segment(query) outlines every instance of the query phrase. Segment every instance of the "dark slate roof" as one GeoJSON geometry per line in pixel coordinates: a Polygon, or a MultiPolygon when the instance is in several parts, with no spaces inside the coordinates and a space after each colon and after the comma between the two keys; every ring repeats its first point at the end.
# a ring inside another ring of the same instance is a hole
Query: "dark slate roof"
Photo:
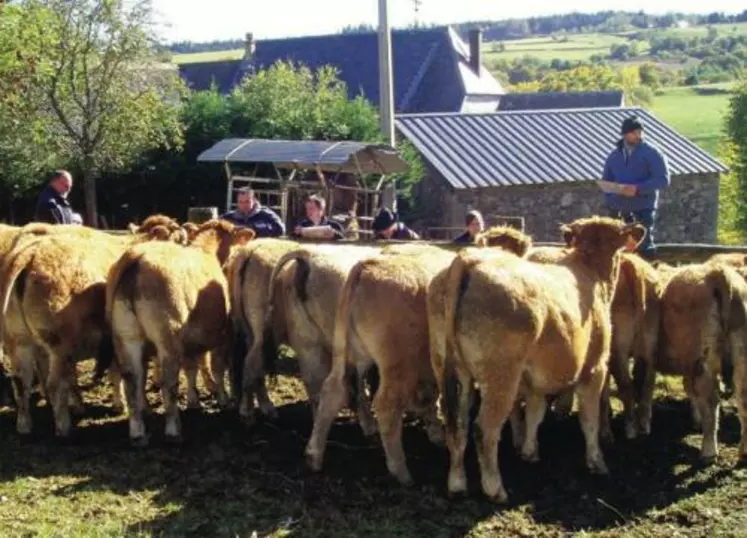
{"type": "Polygon", "coordinates": [[[573,109],[578,108],[597,108],[620,107],[624,105],[624,92],[613,90],[608,91],[568,92],[513,93],[504,95],[499,98],[498,111],[519,110],[573,109]]]}
{"type": "Polygon", "coordinates": [[[180,75],[193,90],[208,90],[214,81],[217,88],[220,93],[227,93],[233,88],[234,80],[240,61],[236,60],[226,60],[220,61],[179,64],[179,71],[180,75]]]}
{"type": "Polygon", "coordinates": [[[667,158],[671,175],[724,172],[728,168],[644,109],[636,108],[588,109],[497,112],[485,114],[443,114],[399,115],[396,119],[396,128],[412,142],[419,152],[443,177],[454,189],[519,185],[536,185],[601,179],[605,161],[619,139],[619,127],[625,117],[636,113],[645,122],[645,138],[658,147],[667,158]]]}
{"type": "Polygon", "coordinates": [[[304,169],[318,167],[325,171],[339,171],[348,173],[385,174],[403,172],[409,170],[409,164],[390,146],[383,144],[370,144],[352,141],[278,140],[260,139],[227,138],[220,141],[202,152],[197,158],[197,162],[262,163],[273,163],[279,168],[297,168],[304,169]]]}
{"type": "MultiPolygon", "coordinates": [[[[483,67],[479,76],[468,69],[469,48],[453,29],[445,27],[432,29],[392,30],[393,95],[396,112],[460,111],[465,94],[475,93],[500,95],[504,92],[499,82],[483,67]]],[[[314,70],[328,64],[338,69],[341,79],[346,82],[351,98],[361,93],[372,103],[379,103],[378,37],[377,33],[354,33],[256,41],[254,59],[251,64],[242,60],[231,60],[206,64],[183,64],[179,66],[180,73],[193,90],[207,90],[213,75],[221,92],[227,92],[240,81],[248,67],[256,69],[268,68],[279,60],[301,63],[314,70]]]]}

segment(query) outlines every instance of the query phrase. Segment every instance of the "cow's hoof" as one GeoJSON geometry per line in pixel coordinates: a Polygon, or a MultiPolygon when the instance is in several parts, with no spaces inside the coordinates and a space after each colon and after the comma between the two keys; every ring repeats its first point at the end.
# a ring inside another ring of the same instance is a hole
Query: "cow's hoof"
{"type": "Polygon", "coordinates": [[[714,464],[715,463],[717,459],[717,455],[713,454],[701,454],[699,457],[699,461],[701,465],[705,466],[709,466],[714,464]]]}
{"type": "Polygon", "coordinates": [[[492,503],[498,505],[506,505],[508,502],[508,496],[505,490],[501,489],[495,495],[491,495],[487,496],[488,500],[492,503]]]}
{"type": "Polygon", "coordinates": [[[305,451],[305,458],[307,466],[313,471],[317,472],[321,471],[322,464],[321,459],[319,455],[309,450],[305,451]]]}
{"type": "Polygon", "coordinates": [[[600,460],[592,460],[587,462],[587,466],[590,473],[594,475],[601,476],[605,476],[609,475],[609,471],[604,461],[600,460]]]}
{"type": "Polygon", "coordinates": [[[198,411],[202,409],[202,406],[199,400],[195,400],[197,401],[192,401],[188,402],[187,407],[188,410],[194,410],[198,411]]]}
{"type": "Polygon", "coordinates": [[[528,463],[538,463],[540,460],[538,450],[534,449],[534,450],[530,452],[526,452],[522,451],[521,456],[522,460],[528,463]]]}

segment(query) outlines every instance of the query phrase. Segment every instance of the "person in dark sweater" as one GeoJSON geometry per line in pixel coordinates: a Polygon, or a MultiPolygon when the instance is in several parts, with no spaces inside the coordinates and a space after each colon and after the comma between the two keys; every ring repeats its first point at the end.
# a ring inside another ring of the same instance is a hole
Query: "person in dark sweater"
{"type": "Polygon", "coordinates": [[[340,223],[328,219],[325,214],[326,201],[320,196],[315,194],[308,197],[305,201],[305,209],[306,217],[299,222],[293,230],[291,235],[297,237],[309,237],[304,232],[305,229],[321,227],[327,227],[320,236],[314,236],[324,239],[331,239],[336,240],[344,238],[344,231],[340,223]]]}
{"type": "Polygon", "coordinates": [[[398,221],[392,211],[386,208],[382,208],[378,212],[372,224],[372,228],[375,238],[380,239],[407,240],[416,240],[420,239],[417,233],[408,228],[404,223],[398,221]]]}
{"type": "Polygon", "coordinates": [[[269,208],[262,206],[256,199],[254,191],[248,187],[238,190],[237,205],[238,209],[224,214],[219,218],[230,222],[237,226],[250,228],[255,231],[257,237],[277,237],[282,236],[285,232],[285,225],[277,214],[269,208]]]}
{"type": "Polygon", "coordinates": [[[40,194],[37,200],[35,211],[34,221],[52,224],[82,224],[82,219],[79,213],[74,212],[70,203],[67,197],[72,188],[73,182],[72,174],[65,170],[56,170],[50,178],[46,187],[40,194]]]}
{"type": "Polygon", "coordinates": [[[484,221],[480,211],[473,210],[466,213],[465,221],[466,231],[454,239],[453,243],[458,244],[473,244],[478,233],[482,232],[484,229],[484,221]]]}
{"type": "Polygon", "coordinates": [[[651,259],[657,253],[654,241],[655,227],[655,218],[658,206],[659,191],[667,188],[670,183],[670,175],[666,158],[656,147],[643,139],[644,126],[637,116],[625,118],[622,124],[621,131],[622,137],[608,157],[604,167],[603,180],[621,184],[619,192],[604,192],[604,203],[611,217],[623,220],[629,223],[638,222],[646,228],[646,233],[637,250],[642,257],[651,259]]]}

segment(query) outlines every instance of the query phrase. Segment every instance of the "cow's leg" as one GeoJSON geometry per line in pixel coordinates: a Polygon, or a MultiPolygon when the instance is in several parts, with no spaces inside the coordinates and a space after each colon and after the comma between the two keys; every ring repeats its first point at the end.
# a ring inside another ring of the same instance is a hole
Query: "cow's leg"
{"type": "Polygon", "coordinates": [[[34,377],[35,349],[33,345],[20,344],[22,345],[8,345],[8,354],[10,358],[10,373],[17,409],[17,419],[16,426],[17,432],[21,435],[26,435],[31,433],[32,427],[32,419],[30,411],[30,399],[34,377]]]}
{"type": "Polygon", "coordinates": [[[298,346],[298,349],[303,349],[303,352],[298,355],[299,368],[311,408],[312,416],[312,422],[315,418],[318,410],[320,395],[324,381],[329,372],[329,366],[331,362],[331,356],[322,347],[312,342],[307,344],[298,346]]]}
{"type": "Polygon", "coordinates": [[[702,422],[701,411],[698,405],[696,405],[696,396],[694,391],[693,378],[689,375],[684,375],[683,382],[684,389],[688,397],[690,403],[692,420],[694,429],[698,431],[702,430],[702,422]]]}
{"type": "Polygon", "coordinates": [[[601,395],[607,374],[607,367],[602,363],[592,372],[587,382],[578,384],[576,391],[579,398],[579,417],[586,444],[586,458],[587,466],[592,473],[603,474],[608,474],[608,470],[599,446],[600,404],[601,395]]]}
{"type": "Polygon", "coordinates": [[[655,383],[655,370],[653,358],[646,358],[640,357],[636,359],[634,370],[634,376],[639,389],[637,396],[638,403],[636,410],[636,417],[639,435],[649,436],[651,432],[653,398],[655,383]]]}
{"type": "Polygon", "coordinates": [[[436,445],[443,446],[445,441],[443,425],[439,419],[438,415],[437,394],[437,387],[434,380],[430,382],[422,382],[418,392],[418,400],[415,405],[415,409],[416,413],[422,422],[430,441],[436,445]]]}
{"type": "Polygon", "coordinates": [[[50,397],[53,410],[55,425],[55,432],[58,437],[64,438],[69,436],[71,428],[71,422],[69,404],[70,380],[75,375],[72,360],[63,350],[55,348],[48,349],[50,360],[49,376],[47,380],[47,390],[50,397]]]}
{"type": "Polygon", "coordinates": [[[738,457],[743,461],[747,461],[747,361],[747,357],[744,356],[736,357],[733,351],[734,371],[733,376],[734,392],[734,396],[741,426],[741,433],[740,442],[738,450],[738,457]]]}
{"type": "Polygon", "coordinates": [[[366,376],[369,370],[376,367],[366,363],[358,362],[355,367],[357,372],[356,379],[357,388],[356,395],[356,407],[359,424],[365,436],[369,437],[374,435],[377,431],[377,423],[373,415],[372,409],[373,399],[367,394],[366,380],[366,376]]]}
{"type": "MultiPolygon", "coordinates": [[[[498,447],[503,426],[510,414],[517,395],[521,376],[518,369],[507,368],[505,374],[490,380],[486,383],[480,383],[482,399],[475,430],[475,441],[481,473],[481,481],[484,494],[493,501],[499,503],[505,503],[508,499],[498,466],[498,447]]],[[[529,430],[530,413],[527,411],[527,438],[530,437],[529,430]]]]}
{"type": "Polygon", "coordinates": [[[610,402],[610,376],[608,372],[605,381],[600,398],[599,421],[600,419],[599,430],[599,436],[601,441],[609,445],[614,444],[614,437],[611,426],[612,412],[610,402]]]}
{"type": "Polygon", "coordinates": [[[519,454],[522,452],[525,436],[525,427],[524,406],[522,405],[524,401],[524,397],[520,394],[514,403],[509,419],[512,435],[512,443],[515,451],[519,454]]]}
{"type": "Polygon", "coordinates": [[[698,410],[701,420],[703,436],[700,458],[706,463],[712,462],[718,456],[717,432],[718,428],[719,402],[718,384],[716,379],[704,365],[697,370],[692,381],[694,396],[693,404],[698,410]]]}
{"type": "Polygon", "coordinates": [[[146,446],[148,442],[143,414],[148,402],[144,398],[145,375],[145,365],[143,359],[143,349],[145,342],[135,337],[124,340],[116,336],[114,340],[121,372],[127,406],[130,442],[134,446],[146,446]]]}
{"type": "Polygon", "coordinates": [[[198,410],[202,408],[199,398],[199,394],[197,388],[197,376],[198,370],[197,359],[189,358],[184,361],[183,365],[187,381],[187,409],[198,410]]]}
{"type": "MultiPolygon", "coordinates": [[[[467,480],[464,465],[464,455],[467,443],[467,437],[472,389],[472,378],[467,372],[457,367],[453,372],[445,372],[443,384],[439,389],[442,395],[443,411],[446,421],[445,433],[446,443],[450,456],[450,466],[448,478],[448,491],[450,495],[465,493],[467,489],[467,480]]],[[[484,404],[484,398],[481,402],[481,409],[484,404]]]]}
{"type": "Polygon", "coordinates": [[[210,352],[210,369],[207,368],[207,356],[203,355],[200,359],[200,367],[203,379],[210,379],[212,383],[212,388],[209,388],[210,392],[215,395],[218,406],[223,409],[227,408],[229,404],[229,399],[225,384],[226,370],[229,363],[231,348],[229,344],[222,343],[210,352]]]}
{"type": "MultiPolygon", "coordinates": [[[[209,393],[219,397],[220,388],[219,387],[219,383],[213,376],[217,377],[217,373],[214,367],[220,361],[224,361],[224,358],[216,357],[216,352],[211,352],[200,355],[197,362],[201,377],[206,389],[209,393]],[[210,362],[210,368],[208,364],[208,358],[210,362]]],[[[222,353],[222,350],[218,349],[218,353],[222,353]]],[[[225,384],[223,387],[223,391],[225,394],[225,384]]],[[[225,368],[222,368],[222,372],[225,373],[225,368]]]]}
{"type": "Polygon", "coordinates": [[[68,399],[68,407],[71,413],[78,415],[82,415],[85,411],[85,407],[80,387],[78,381],[77,372],[77,368],[75,364],[72,364],[68,370],[68,380],[67,380],[69,388],[68,399]]]}
{"type": "MultiPolygon", "coordinates": [[[[627,439],[633,439],[637,436],[637,432],[635,412],[636,400],[634,386],[629,371],[629,352],[623,347],[616,350],[611,354],[609,366],[610,373],[617,385],[619,396],[623,403],[624,413],[625,434],[627,439]]],[[[606,405],[607,410],[603,410],[603,421],[605,415],[611,411],[609,405],[609,391],[607,388],[606,405]]],[[[602,436],[606,435],[603,429],[602,436]]]]}
{"type": "Polygon", "coordinates": [[[547,405],[546,398],[544,394],[532,391],[527,393],[525,412],[525,434],[521,454],[522,459],[529,462],[539,462],[539,455],[537,437],[538,428],[544,417],[547,405]]]}
{"type": "Polygon", "coordinates": [[[374,398],[377,420],[383,446],[385,450],[388,470],[402,485],[408,485],[412,483],[412,478],[407,467],[406,460],[402,444],[402,437],[403,416],[407,406],[408,396],[414,392],[414,386],[401,379],[392,379],[391,373],[385,370],[381,372],[381,383],[374,398]]]}
{"type": "Polygon", "coordinates": [[[121,414],[125,412],[125,406],[122,397],[122,378],[121,371],[115,359],[108,369],[107,376],[112,388],[112,407],[117,414],[121,414]]]}
{"type": "MultiPolygon", "coordinates": [[[[182,439],[180,416],[178,404],[178,394],[180,362],[175,354],[162,354],[159,349],[159,358],[161,359],[162,373],[162,385],[161,389],[165,416],[165,436],[169,441],[179,443],[182,439]]],[[[190,357],[189,362],[194,362],[194,358],[190,357]]]]}
{"type": "Polygon", "coordinates": [[[332,423],[348,399],[348,391],[344,379],[344,372],[337,372],[334,368],[325,381],[321,390],[318,410],[311,435],[305,450],[306,459],[310,467],[315,471],[320,471],[322,464],[326,443],[332,423]]]}
{"type": "Polygon", "coordinates": [[[157,356],[152,356],[147,358],[147,362],[153,364],[153,372],[151,390],[156,391],[160,391],[162,382],[162,371],[160,362],[157,356]]]}
{"type": "MultiPolygon", "coordinates": [[[[242,387],[242,394],[239,409],[239,414],[242,420],[249,426],[253,425],[256,420],[254,413],[254,397],[256,392],[257,399],[261,401],[258,386],[258,379],[264,378],[264,374],[262,350],[262,342],[254,338],[251,346],[245,357],[244,361],[242,387]]],[[[266,415],[265,410],[269,411],[270,408],[265,401],[266,409],[261,411],[266,415]]],[[[274,405],[269,401],[270,405],[274,411],[274,405]]],[[[275,416],[271,410],[269,416],[275,416]]]]}

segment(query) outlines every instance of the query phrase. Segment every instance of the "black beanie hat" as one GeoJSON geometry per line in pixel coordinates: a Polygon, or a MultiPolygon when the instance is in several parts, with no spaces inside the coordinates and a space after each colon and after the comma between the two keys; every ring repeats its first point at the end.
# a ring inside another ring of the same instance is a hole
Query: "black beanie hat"
{"type": "Polygon", "coordinates": [[[388,228],[396,222],[395,216],[390,210],[386,208],[381,208],[377,214],[372,224],[372,228],[374,232],[379,232],[384,230],[388,228]]]}
{"type": "Polygon", "coordinates": [[[625,134],[632,131],[639,129],[643,130],[643,124],[637,116],[632,116],[625,119],[622,124],[621,130],[621,134],[625,134]]]}

